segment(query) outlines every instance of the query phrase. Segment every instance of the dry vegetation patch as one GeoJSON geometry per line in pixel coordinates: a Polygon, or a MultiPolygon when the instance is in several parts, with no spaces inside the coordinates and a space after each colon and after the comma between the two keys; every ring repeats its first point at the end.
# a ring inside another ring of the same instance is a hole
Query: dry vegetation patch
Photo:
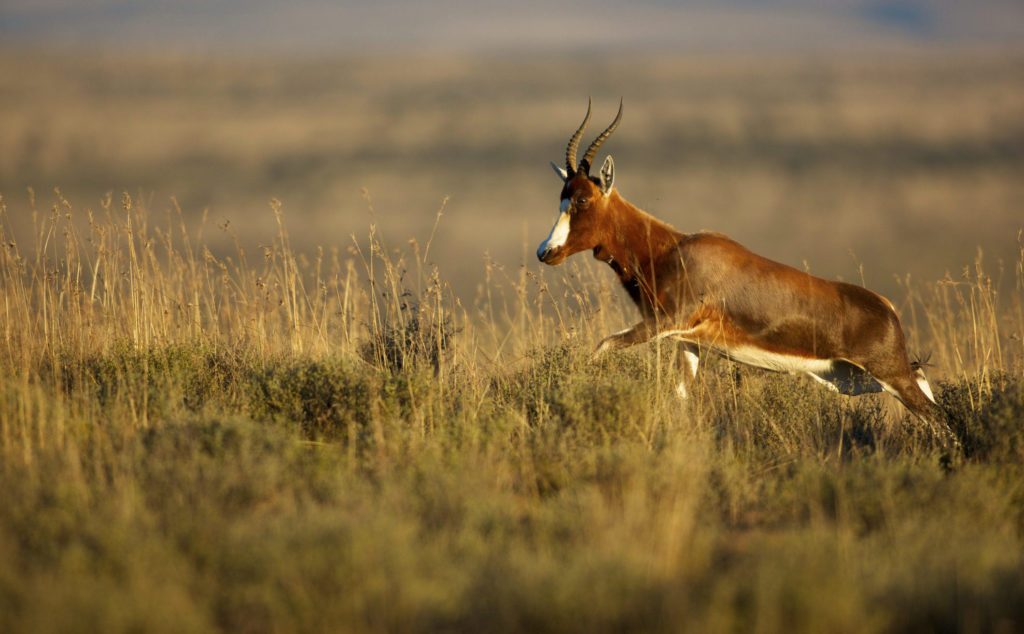
{"type": "Polygon", "coordinates": [[[175,215],[158,220],[128,196],[93,214],[83,234],[71,218],[80,211],[61,197],[37,219],[28,244],[3,237],[0,277],[0,629],[7,631],[439,631],[801,631],[1012,630],[1024,624],[1024,499],[1021,268],[1010,294],[998,294],[981,266],[960,280],[908,285],[900,304],[916,346],[932,350],[937,393],[965,444],[963,460],[950,471],[917,423],[881,397],[842,398],[800,378],[764,373],[709,359],[695,394],[687,404],[675,398],[676,350],[664,343],[588,361],[592,342],[629,318],[621,298],[589,267],[568,267],[559,292],[531,272],[487,264],[486,283],[473,301],[461,302],[414,245],[404,254],[373,238],[369,249],[339,255],[294,251],[279,207],[266,211],[280,227],[261,254],[213,255],[192,225],[175,215]]]}
{"type": "Polygon", "coordinates": [[[905,60],[686,59],[664,56],[580,59],[359,59],[285,62],[30,55],[0,52],[0,545],[0,632],[598,631],[789,632],[1015,631],[1024,629],[1024,193],[1024,82],[1018,53],[905,60]],[[626,98],[624,126],[610,143],[624,194],[682,230],[719,229],[770,257],[884,291],[900,312],[912,352],[929,358],[928,374],[965,450],[954,464],[944,463],[925,430],[886,395],[845,398],[802,378],[770,374],[708,357],[690,400],[677,400],[678,351],[667,341],[588,361],[594,342],[636,319],[608,271],[582,257],[554,270],[538,270],[531,254],[554,214],[556,185],[545,164],[558,155],[596,76],[614,92],[595,94],[595,105],[626,98]]]}

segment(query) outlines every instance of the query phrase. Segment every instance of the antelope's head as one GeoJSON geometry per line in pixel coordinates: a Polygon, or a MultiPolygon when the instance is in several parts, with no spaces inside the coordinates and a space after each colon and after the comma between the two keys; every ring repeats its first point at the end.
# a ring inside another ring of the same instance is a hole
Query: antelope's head
{"type": "Polygon", "coordinates": [[[576,149],[591,117],[591,105],[588,100],[588,110],[582,123],[570,139],[567,148],[565,168],[551,164],[563,182],[560,198],[559,215],[547,239],[538,246],[537,255],[539,260],[550,265],[560,264],[568,255],[597,247],[606,222],[608,198],[613,189],[614,163],[610,155],[606,158],[600,170],[599,177],[590,176],[589,171],[597,151],[619,124],[622,114],[622,102],[614,120],[591,144],[577,166],[576,149]]]}

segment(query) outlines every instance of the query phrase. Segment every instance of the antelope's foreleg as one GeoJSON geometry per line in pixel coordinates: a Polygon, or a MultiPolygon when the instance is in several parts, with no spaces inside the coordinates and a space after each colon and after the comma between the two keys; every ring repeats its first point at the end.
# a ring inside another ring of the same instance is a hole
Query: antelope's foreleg
{"type": "Polygon", "coordinates": [[[591,356],[591,360],[595,360],[609,350],[627,347],[648,341],[654,336],[656,330],[653,324],[645,320],[640,322],[629,328],[613,334],[603,339],[597,347],[591,356]]]}

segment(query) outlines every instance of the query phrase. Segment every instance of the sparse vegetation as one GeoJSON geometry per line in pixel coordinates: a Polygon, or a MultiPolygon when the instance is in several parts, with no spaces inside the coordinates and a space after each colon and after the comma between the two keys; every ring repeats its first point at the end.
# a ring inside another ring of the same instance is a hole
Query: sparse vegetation
{"type": "Polygon", "coordinates": [[[335,631],[1024,632],[1024,201],[1024,82],[1020,53],[869,59],[730,59],[664,55],[290,60],[137,56],[132,59],[3,49],[0,57],[0,632],[268,632],[335,631]],[[964,451],[949,465],[927,431],[888,396],[840,397],[803,378],[771,374],[708,358],[689,402],[676,398],[677,349],[665,341],[589,361],[593,344],[637,317],[608,271],[581,254],[557,269],[539,268],[531,254],[554,218],[557,186],[545,163],[558,157],[591,92],[597,117],[625,96],[624,126],[609,143],[625,195],[681,230],[719,229],[769,257],[881,291],[893,301],[964,451]]]}
{"type": "MultiPolygon", "coordinates": [[[[184,221],[217,258],[237,255],[236,238],[252,260],[276,229],[274,215],[264,213],[269,198],[283,200],[295,251],[315,258],[317,247],[345,249],[356,234],[365,250],[368,224],[392,247],[430,234],[437,202],[451,196],[428,256],[458,296],[469,303],[481,284],[480,255],[514,272],[550,229],[558,206],[558,184],[547,163],[564,155],[566,132],[578,123],[588,95],[594,96],[594,117],[610,120],[621,96],[625,100],[623,125],[604,148],[617,162],[616,184],[627,199],[682,231],[715,230],[731,236],[756,252],[825,277],[860,283],[897,300],[907,295],[894,278],[931,281],[972,264],[979,245],[984,248],[986,269],[997,283],[1011,277],[1024,193],[1024,50],[967,54],[734,57],[613,51],[587,55],[500,56],[371,55],[336,59],[167,55],[141,51],[131,57],[18,50],[0,45],[0,191],[15,211],[10,220],[20,236],[32,230],[27,187],[34,187],[44,212],[55,185],[84,212],[110,191],[128,191],[161,222],[170,197],[179,201],[184,221]],[[373,194],[375,212],[369,214],[361,189],[373,194]]],[[[544,272],[554,292],[560,296],[559,272],[544,272]]]]}
{"type": "MultiPolygon", "coordinates": [[[[280,232],[257,261],[243,252],[216,258],[176,214],[160,222],[129,196],[105,204],[80,235],[74,205],[58,196],[49,211],[37,211],[32,241],[23,245],[4,232],[0,269],[0,627],[1,631],[694,631],[1012,631],[1024,626],[1024,390],[1020,341],[1024,280],[1018,263],[1015,291],[998,297],[980,266],[963,279],[908,286],[903,311],[917,314],[911,340],[933,353],[937,394],[964,443],[964,459],[950,471],[922,428],[885,396],[841,397],[800,378],[769,374],[708,358],[694,397],[684,405],[675,398],[676,350],[664,342],[589,362],[593,341],[630,318],[616,289],[586,266],[566,268],[566,295],[557,296],[525,268],[513,279],[494,267],[472,308],[459,302],[417,252],[405,257],[373,238],[369,252],[306,255],[292,251],[280,207],[273,205],[280,232]]],[[[0,232],[12,211],[0,206],[0,232]]]]}

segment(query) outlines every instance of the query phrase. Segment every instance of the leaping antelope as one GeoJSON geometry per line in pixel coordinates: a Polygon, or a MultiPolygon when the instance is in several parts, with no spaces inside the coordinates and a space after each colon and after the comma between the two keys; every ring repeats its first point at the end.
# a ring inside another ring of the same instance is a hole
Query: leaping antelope
{"type": "Polygon", "coordinates": [[[591,249],[595,258],[609,264],[642,314],[640,323],[604,338],[593,355],[667,336],[682,341],[686,371],[677,391],[683,398],[696,374],[701,347],[741,363],[771,370],[805,374],[848,396],[885,390],[901,401],[911,412],[926,420],[945,443],[953,438],[921,368],[909,361],[900,322],[891,303],[880,295],[853,284],[822,279],[756,254],[722,234],[709,232],[684,234],[626,201],[614,187],[614,162],[609,155],[595,178],[589,172],[597,151],[619,125],[622,115],[622,103],[613,122],[596,138],[576,165],[577,146],[591,117],[590,102],[583,122],[568,141],[565,168],[551,164],[563,182],[558,219],[536,252],[540,261],[555,266],[574,253],[591,249]]]}

